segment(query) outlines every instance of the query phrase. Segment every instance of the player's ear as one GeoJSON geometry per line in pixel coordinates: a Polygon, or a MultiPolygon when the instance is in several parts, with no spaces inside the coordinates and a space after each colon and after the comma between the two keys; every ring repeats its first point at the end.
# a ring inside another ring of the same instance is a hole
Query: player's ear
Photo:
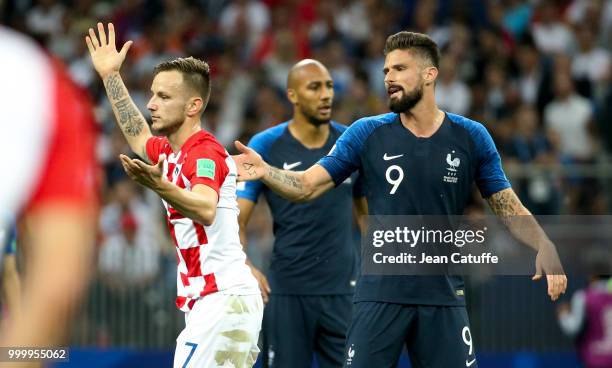
{"type": "Polygon", "coordinates": [[[187,116],[192,117],[197,115],[203,112],[205,106],[204,105],[203,99],[200,97],[193,97],[188,100],[187,106],[187,110],[186,112],[187,116]]]}
{"type": "Polygon", "coordinates": [[[423,77],[425,85],[429,85],[435,83],[436,80],[438,75],[438,69],[433,66],[429,66],[431,67],[426,67],[423,71],[423,77]]]}
{"type": "Polygon", "coordinates": [[[293,104],[297,104],[297,94],[294,88],[289,88],[286,93],[287,95],[288,100],[293,104]]]}

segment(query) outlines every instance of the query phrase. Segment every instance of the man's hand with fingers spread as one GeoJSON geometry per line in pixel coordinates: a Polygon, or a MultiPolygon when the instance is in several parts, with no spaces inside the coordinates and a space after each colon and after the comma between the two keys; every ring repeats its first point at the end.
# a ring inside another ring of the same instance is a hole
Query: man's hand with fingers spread
{"type": "Polygon", "coordinates": [[[89,28],[89,34],[86,38],[86,42],[94,67],[98,73],[103,79],[110,74],[119,72],[121,66],[133,41],[127,41],[123,46],[120,51],[117,51],[115,43],[115,33],[113,23],[108,23],[108,39],[102,22],[97,24],[98,36],[93,28],[89,28]]]}
{"type": "Polygon", "coordinates": [[[232,157],[236,164],[238,173],[238,181],[251,181],[260,179],[265,176],[268,165],[263,160],[261,156],[254,150],[244,145],[240,141],[235,141],[235,146],[242,154],[232,156],[232,157]]]}
{"type": "Polygon", "coordinates": [[[119,157],[125,171],[129,177],[140,184],[153,190],[160,188],[162,184],[166,179],[163,174],[163,166],[165,159],[165,155],[160,155],[158,163],[155,165],[149,165],[138,159],[132,159],[125,155],[121,154],[119,157]]]}

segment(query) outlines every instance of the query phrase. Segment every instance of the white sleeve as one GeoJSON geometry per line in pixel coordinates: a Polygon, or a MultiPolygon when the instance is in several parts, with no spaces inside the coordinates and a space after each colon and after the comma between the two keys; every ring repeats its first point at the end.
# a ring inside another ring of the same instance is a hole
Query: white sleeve
{"type": "Polygon", "coordinates": [[[571,337],[575,337],[581,330],[584,324],[586,304],[585,291],[577,291],[573,296],[571,302],[571,308],[569,313],[564,314],[559,317],[560,326],[563,332],[571,337]]]}

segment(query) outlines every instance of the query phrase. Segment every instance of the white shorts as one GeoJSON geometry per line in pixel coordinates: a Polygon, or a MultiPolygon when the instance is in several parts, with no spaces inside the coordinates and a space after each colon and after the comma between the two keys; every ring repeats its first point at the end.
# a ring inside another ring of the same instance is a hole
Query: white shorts
{"type": "Polygon", "coordinates": [[[256,361],[259,351],[257,344],[263,316],[263,302],[260,294],[254,295],[226,295],[215,293],[206,296],[198,300],[191,311],[185,314],[186,325],[183,331],[178,335],[174,359],[174,368],[210,368],[214,367],[251,368],[256,361]]]}

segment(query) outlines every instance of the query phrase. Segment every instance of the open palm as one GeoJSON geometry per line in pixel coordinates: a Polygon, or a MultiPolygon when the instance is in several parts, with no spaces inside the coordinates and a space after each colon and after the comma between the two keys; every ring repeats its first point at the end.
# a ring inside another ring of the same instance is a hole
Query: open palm
{"type": "Polygon", "coordinates": [[[86,38],[86,42],[95,69],[102,78],[114,72],[119,72],[121,66],[133,41],[127,41],[118,53],[115,43],[115,33],[113,23],[108,23],[108,40],[103,23],[97,23],[98,33],[98,37],[93,29],[89,27],[89,34],[86,38]]]}
{"type": "Polygon", "coordinates": [[[244,145],[240,141],[235,141],[235,145],[240,153],[239,155],[233,155],[232,157],[236,164],[238,175],[237,179],[240,181],[249,181],[261,179],[265,174],[267,165],[256,151],[244,145]]]}

